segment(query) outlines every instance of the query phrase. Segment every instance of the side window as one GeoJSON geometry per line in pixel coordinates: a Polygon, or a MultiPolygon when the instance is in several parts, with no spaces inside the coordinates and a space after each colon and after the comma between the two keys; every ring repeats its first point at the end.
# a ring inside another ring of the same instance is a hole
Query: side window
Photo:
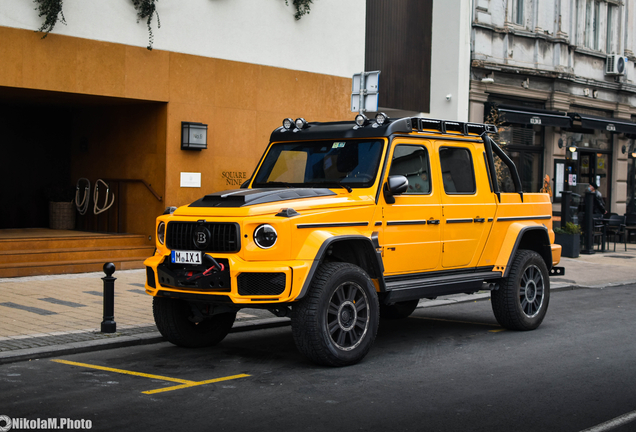
{"type": "Polygon", "coordinates": [[[428,154],[426,148],[420,145],[397,145],[394,151],[393,158],[389,175],[402,175],[406,177],[408,181],[408,188],[405,194],[429,194],[431,191],[428,154]]]}
{"type": "Polygon", "coordinates": [[[466,148],[448,147],[441,147],[439,153],[443,183],[446,194],[474,194],[476,191],[474,170],[473,163],[470,151],[466,148]]]}

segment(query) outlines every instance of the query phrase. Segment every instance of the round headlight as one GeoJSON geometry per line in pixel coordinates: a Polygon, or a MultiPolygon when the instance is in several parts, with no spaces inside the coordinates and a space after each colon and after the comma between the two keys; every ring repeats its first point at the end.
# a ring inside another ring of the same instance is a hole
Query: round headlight
{"type": "Polygon", "coordinates": [[[365,125],[368,120],[368,118],[363,114],[358,114],[355,118],[355,123],[359,126],[361,127],[365,125]]]}
{"type": "Polygon", "coordinates": [[[298,129],[302,129],[307,127],[308,125],[307,121],[303,118],[299,118],[295,120],[295,124],[298,129]]]}
{"type": "Polygon", "coordinates": [[[254,232],[254,240],[258,247],[264,249],[268,249],[275,245],[277,238],[277,233],[275,229],[271,225],[267,224],[259,225],[254,232]]]}
{"type": "Polygon", "coordinates": [[[287,118],[283,120],[283,127],[284,129],[289,130],[293,128],[294,126],[294,122],[291,118],[287,118]]]}
{"type": "Polygon", "coordinates": [[[158,226],[157,231],[157,237],[159,241],[162,245],[164,244],[165,232],[165,223],[162,221],[161,221],[158,226]]]}

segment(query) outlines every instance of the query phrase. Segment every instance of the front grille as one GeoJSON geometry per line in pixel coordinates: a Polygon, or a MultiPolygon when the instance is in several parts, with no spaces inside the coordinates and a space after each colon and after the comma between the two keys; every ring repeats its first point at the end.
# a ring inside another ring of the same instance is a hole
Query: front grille
{"type": "Polygon", "coordinates": [[[286,284],[286,275],[283,273],[241,273],[237,279],[239,295],[248,296],[256,295],[275,296],[282,294],[284,292],[286,284]]]}
{"type": "Polygon", "coordinates": [[[215,223],[183,222],[170,222],[167,224],[166,237],[166,245],[169,249],[178,250],[201,250],[214,253],[237,252],[240,250],[240,235],[238,223],[215,223]],[[211,234],[211,239],[209,244],[206,248],[201,249],[195,244],[194,237],[194,232],[199,226],[203,226],[209,230],[211,234]]]}

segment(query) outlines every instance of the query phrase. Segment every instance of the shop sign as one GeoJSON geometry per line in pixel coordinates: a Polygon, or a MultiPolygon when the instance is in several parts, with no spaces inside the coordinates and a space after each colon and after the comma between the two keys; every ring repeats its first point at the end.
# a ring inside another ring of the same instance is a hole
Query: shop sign
{"type": "Polygon", "coordinates": [[[247,172],[227,171],[222,171],[222,177],[225,181],[225,186],[240,186],[247,178],[247,172]]]}
{"type": "Polygon", "coordinates": [[[616,130],[615,126],[612,124],[607,124],[606,129],[606,130],[611,132],[615,132],[616,130]]]}
{"type": "Polygon", "coordinates": [[[542,123],[541,118],[535,116],[530,118],[530,123],[536,125],[541,125],[542,123]]]}

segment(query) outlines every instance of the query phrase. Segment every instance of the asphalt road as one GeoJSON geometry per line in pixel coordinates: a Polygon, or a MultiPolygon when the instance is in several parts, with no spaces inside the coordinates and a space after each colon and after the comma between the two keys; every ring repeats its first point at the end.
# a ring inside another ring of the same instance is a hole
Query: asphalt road
{"type": "MultiPolygon", "coordinates": [[[[218,347],[198,350],[181,349],[165,343],[0,365],[0,414],[14,418],[91,420],[93,430],[114,430],[315,431],[581,431],[636,409],[636,285],[614,288],[553,292],[547,318],[539,329],[531,332],[502,331],[492,315],[489,300],[417,310],[412,317],[401,321],[383,321],[374,348],[361,364],[339,369],[317,367],[303,358],[295,349],[289,327],[231,334],[218,347]],[[228,378],[218,382],[200,383],[219,378],[228,378]]],[[[613,430],[622,432],[636,430],[636,421],[613,430]]]]}

